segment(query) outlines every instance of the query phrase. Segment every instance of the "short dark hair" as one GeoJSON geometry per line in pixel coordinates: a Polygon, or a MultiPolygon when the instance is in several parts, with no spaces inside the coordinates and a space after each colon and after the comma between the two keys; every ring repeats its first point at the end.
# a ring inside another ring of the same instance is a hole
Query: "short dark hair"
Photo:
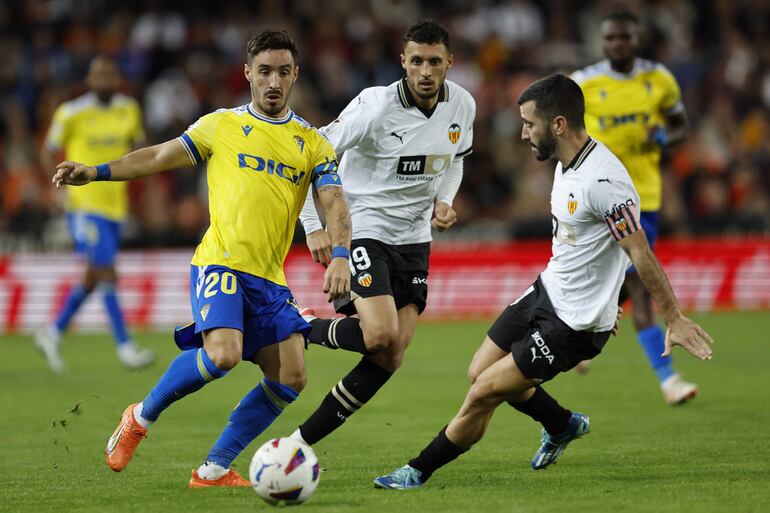
{"type": "Polygon", "coordinates": [[[445,28],[439,23],[432,19],[424,19],[415,22],[408,27],[403,37],[403,47],[410,41],[422,44],[443,44],[449,50],[449,34],[445,28]]]}
{"type": "Polygon", "coordinates": [[[296,64],[298,53],[297,48],[294,42],[286,31],[280,31],[265,31],[251,38],[248,42],[246,47],[247,51],[247,61],[250,63],[257,54],[268,50],[289,50],[296,64]]]}
{"type": "Polygon", "coordinates": [[[535,112],[541,118],[549,122],[559,116],[564,116],[571,128],[585,128],[584,116],[585,110],[584,98],[581,88],[571,79],[563,74],[552,74],[529,85],[517,98],[518,106],[530,101],[535,101],[535,112]]]}
{"type": "Polygon", "coordinates": [[[618,11],[613,11],[607,14],[603,17],[603,21],[608,21],[629,22],[639,26],[640,23],[639,18],[631,12],[627,10],[616,10],[618,11]]]}

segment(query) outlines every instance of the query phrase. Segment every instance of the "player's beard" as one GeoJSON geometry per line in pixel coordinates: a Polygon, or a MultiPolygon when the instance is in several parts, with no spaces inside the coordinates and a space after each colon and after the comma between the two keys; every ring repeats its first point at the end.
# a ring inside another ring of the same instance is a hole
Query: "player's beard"
{"type": "Polygon", "coordinates": [[[549,127],[543,137],[538,144],[530,143],[535,151],[535,156],[538,161],[546,161],[554,156],[556,149],[557,141],[555,136],[549,127]]]}
{"type": "Polygon", "coordinates": [[[293,87],[293,84],[287,91],[283,92],[279,102],[272,104],[268,103],[264,95],[257,95],[255,90],[253,94],[257,99],[256,103],[260,110],[267,116],[274,117],[280,114],[285,109],[293,87]]]}
{"type": "Polygon", "coordinates": [[[258,100],[257,103],[258,106],[263,113],[271,117],[275,117],[283,111],[286,106],[288,102],[288,98],[284,96],[281,98],[281,102],[273,104],[268,103],[263,100],[258,100]]]}

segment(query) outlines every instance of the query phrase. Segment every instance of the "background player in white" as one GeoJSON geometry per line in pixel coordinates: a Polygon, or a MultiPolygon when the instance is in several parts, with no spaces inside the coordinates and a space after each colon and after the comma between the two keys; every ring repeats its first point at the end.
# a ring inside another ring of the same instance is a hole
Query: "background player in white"
{"type": "Polygon", "coordinates": [[[420,487],[438,468],[452,461],[481,439],[497,406],[505,401],[543,425],[542,444],[530,464],[537,471],[556,461],[569,442],[589,432],[589,417],[563,408],[539,386],[582,361],[598,355],[614,328],[618,311],[617,300],[630,258],[644,283],[657,302],[667,327],[665,354],[670,353],[672,345],[681,345],[699,359],[711,359],[710,336],[694,322],[683,316],[667,278],[650,249],[644,231],[639,222],[639,196],[624,166],[606,147],[588,136],[584,124],[584,100],[580,87],[565,75],[551,75],[532,84],[517,98],[523,123],[522,139],[530,144],[538,160],[557,159],[550,205],[554,222],[552,257],[539,279],[496,320],[468,368],[472,385],[458,414],[409,464],[374,480],[377,487],[399,489],[420,487]]]}
{"type": "MultiPolygon", "coordinates": [[[[404,34],[401,64],[407,76],[389,86],[364,89],[343,111],[338,118],[322,130],[342,157],[339,172],[346,185],[345,196],[350,208],[353,227],[353,240],[351,248],[351,300],[335,302],[336,311],[349,315],[357,313],[359,318],[311,319],[310,342],[359,352],[365,356],[327,395],[320,406],[293,434],[311,445],[325,437],[374,396],[400,366],[413,335],[417,318],[426,305],[431,225],[438,230],[449,229],[457,221],[452,202],[462,179],[464,158],[471,150],[475,104],[470,93],[444,78],[452,63],[447,30],[433,20],[422,20],[411,25],[404,34]]],[[[309,197],[301,219],[308,237],[308,245],[315,261],[324,263],[334,256],[328,237],[316,215],[309,197]]]]}

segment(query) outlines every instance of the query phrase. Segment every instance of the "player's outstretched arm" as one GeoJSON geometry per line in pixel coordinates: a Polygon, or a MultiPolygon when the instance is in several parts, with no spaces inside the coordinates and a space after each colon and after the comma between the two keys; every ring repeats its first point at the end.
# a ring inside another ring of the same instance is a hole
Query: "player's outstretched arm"
{"type": "Polygon", "coordinates": [[[712,337],[696,323],[683,315],[668,279],[659,263],[650,248],[644,231],[640,230],[618,241],[621,246],[629,256],[635,267],[643,283],[654,299],[667,326],[663,357],[669,355],[673,345],[680,345],[693,355],[704,360],[711,359],[712,351],[709,344],[713,343],[712,337]]]}
{"type": "Polygon", "coordinates": [[[324,292],[329,294],[329,301],[345,295],[349,292],[351,275],[349,265],[351,234],[352,229],[349,210],[344,197],[342,187],[337,185],[325,185],[317,189],[320,204],[324,212],[324,216],[327,221],[327,232],[333,246],[331,253],[331,260],[327,268],[324,279],[324,292]]]}
{"type": "Polygon", "coordinates": [[[160,144],[137,150],[117,160],[97,166],[88,166],[81,163],[70,161],[64,161],[56,166],[56,171],[52,179],[53,184],[59,188],[64,185],[84,185],[92,181],[99,180],[125,181],[150,175],[172,169],[193,165],[182,143],[177,138],[160,144]]]}

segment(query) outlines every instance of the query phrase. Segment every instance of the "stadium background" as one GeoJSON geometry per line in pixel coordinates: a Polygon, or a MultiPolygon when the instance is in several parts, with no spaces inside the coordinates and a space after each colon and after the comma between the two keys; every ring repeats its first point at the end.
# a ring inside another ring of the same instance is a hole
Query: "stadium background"
{"type": "MultiPolygon", "coordinates": [[[[388,84],[401,76],[398,58],[404,26],[425,15],[441,20],[450,31],[455,64],[448,76],[472,92],[478,105],[473,155],[466,160],[465,179],[455,204],[461,221],[434,246],[428,316],[491,316],[528,284],[547,259],[550,230],[549,199],[552,163],[538,163],[519,139],[520,123],[514,99],[527,83],[551,71],[571,71],[601,58],[598,26],[602,14],[621,4],[603,1],[434,1],[390,0],[354,1],[172,2],[145,1],[130,5],[104,1],[33,1],[0,3],[0,300],[0,331],[29,330],[50,319],[79,273],[78,260],[68,252],[71,244],[57,194],[36,156],[55,106],[84,92],[83,78],[90,59],[99,52],[116,58],[124,76],[123,91],[141,100],[150,144],[176,137],[202,113],[249,102],[248,89],[242,74],[245,40],[264,28],[286,28],[300,47],[301,74],[291,102],[293,109],[318,126],[328,123],[364,86],[388,84]]],[[[770,39],[770,5],[761,1],[669,1],[624,2],[641,16],[645,28],[642,55],[664,62],[679,80],[693,131],[687,141],[665,155],[662,222],[661,257],[687,307],[707,310],[718,307],[753,309],[770,308],[770,175],[770,39]]],[[[163,329],[187,319],[187,261],[207,224],[205,173],[202,168],[181,170],[131,183],[131,215],[124,232],[121,292],[132,325],[163,329]]],[[[308,260],[298,228],[295,251],[289,261],[289,282],[301,303],[316,306],[325,303],[319,291],[321,271],[308,260]]],[[[76,319],[81,328],[102,327],[104,320],[96,300],[76,319]]]]}
{"type": "MultiPolygon", "coordinates": [[[[201,113],[247,102],[247,90],[241,74],[245,40],[260,29],[286,27],[300,44],[302,71],[291,105],[314,124],[325,124],[363,87],[397,79],[401,34],[408,23],[420,16],[435,16],[449,27],[456,64],[449,77],[471,90],[479,105],[473,154],[456,205],[462,221],[433,246],[428,316],[441,316],[441,322],[421,322],[399,375],[347,427],[314,447],[325,469],[318,491],[301,512],[434,512],[751,513],[770,510],[770,412],[768,408],[770,308],[770,137],[770,3],[765,0],[657,0],[625,2],[645,21],[644,55],[663,61],[680,81],[693,129],[687,142],[666,156],[662,261],[693,318],[716,338],[714,360],[700,363],[676,349],[676,368],[701,388],[700,398],[683,408],[667,408],[639,347],[628,315],[587,376],[566,373],[546,386],[562,404],[591,415],[593,435],[569,448],[562,462],[545,472],[533,473],[528,464],[540,438],[537,425],[519,415],[500,410],[481,444],[435,476],[429,487],[414,493],[382,494],[370,482],[418,452],[454,412],[467,389],[466,367],[490,322],[486,320],[452,322],[446,318],[494,315],[527,285],[548,258],[550,163],[539,164],[519,141],[519,117],[511,102],[528,82],[553,70],[570,71],[600,58],[598,26],[601,14],[619,4],[605,1],[320,0],[111,2],[94,0],[0,1],[0,373],[5,386],[0,398],[0,460],[5,471],[0,482],[0,512],[127,512],[254,511],[263,506],[249,490],[188,491],[185,482],[219,432],[230,410],[259,377],[253,365],[240,365],[224,379],[171,408],[154,427],[128,470],[116,475],[104,466],[104,444],[127,401],[141,399],[178,352],[169,337],[170,326],[188,320],[188,262],[206,222],[204,170],[181,170],[131,184],[132,213],[120,259],[121,296],[138,343],[156,350],[157,362],[145,371],[125,371],[117,361],[98,298],[84,307],[62,345],[69,372],[54,376],[34,347],[29,332],[50,319],[81,268],[72,252],[58,197],[35,157],[56,104],[84,92],[82,79],[89,61],[98,51],[117,57],[126,78],[123,90],[142,101],[150,144],[176,136],[201,113]]],[[[245,475],[251,455],[264,440],[292,432],[314,409],[359,355],[313,347],[307,356],[308,385],[298,400],[235,461],[235,469],[245,475]]],[[[309,262],[300,232],[288,266],[291,283],[302,303],[316,307],[326,304],[318,292],[321,270],[309,262]]]]}

